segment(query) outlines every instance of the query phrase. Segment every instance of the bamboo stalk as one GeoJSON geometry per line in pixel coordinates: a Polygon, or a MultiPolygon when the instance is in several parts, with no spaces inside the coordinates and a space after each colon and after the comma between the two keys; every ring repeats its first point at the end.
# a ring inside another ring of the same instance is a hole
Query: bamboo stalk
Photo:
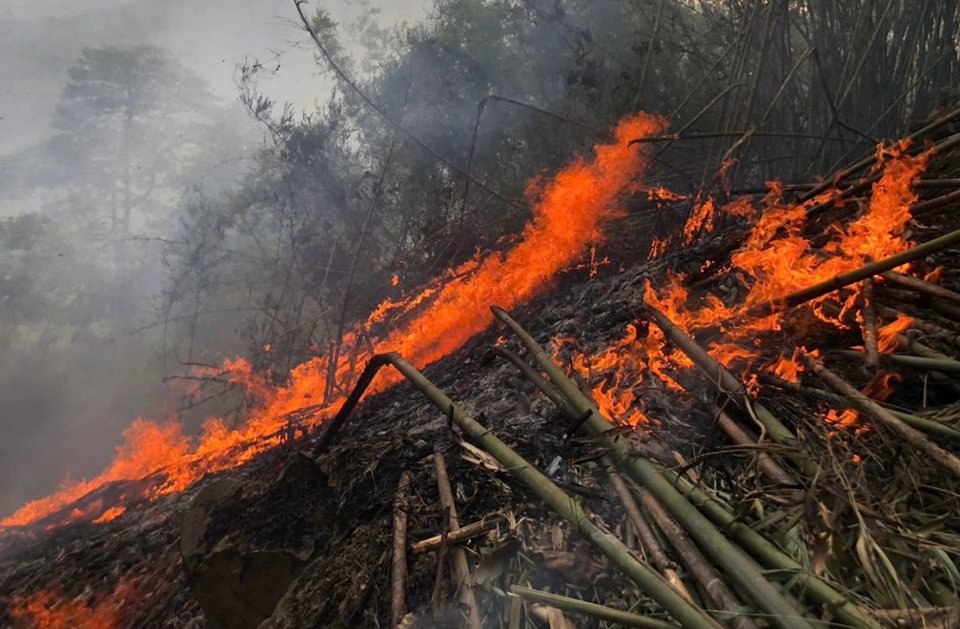
{"type": "MultiPolygon", "coordinates": [[[[880,357],[880,362],[886,366],[896,366],[948,373],[960,374],[960,361],[949,359],[932,358],[899,354],[885,354],[880,357]]],[[[864,358],[865,353],[858,350],[830,350],[830,354],[846,358],[860,360],[864,358]]]]}
{"type": "Polygon", "coordinates": [[[644,518],[632,494],[620,475],[616,470],[612,463],[608,462],[608,475],[612,487],[623,505],[628,518],[637,534],[641,544],[654,566],[661,572],[669,583],[686,599],[693,602],[693,598],[682,579],[676,571],[674,562],[668,558],[655,534],[644,518]]]}
{"type": "Polygon", "coordinates": [[[406,614],[406,598],[407,576],[406,553],[407,519],[408,497],[411,475],[408,470],[404,470],[401,474],[393,507],[393,546],[391,596],[391,627],[396,628],[406,614]]]}
{"type": "MultiPolygon", "coordinates": [[[[960,346],[960,335],[953,331],[913,315],[908,315],[911,319],[910,327],[923,333],[941,338],[948,342],[955,345],[960,346]]],[[[877,308],[880,315],[892,319],[896,319],[899,315],[904,314],[898,310],[878,303],[877,308]]]]}
{"type": "Polygon", "coordinates": [[[862,311],[863,319],[861,330],[866,354],[865,361],[866,370],[870,373],[876,372],[880,363],[876,319],[876,312],[874,306],[874,284],[872,278],[867,278],[861,283],[862,289],[863,307],[862,311]]]}
{"type": "MultiPolygon", "coordinates": [[[[929,435],[948,439],[960,444],[960,431],[939,422],[893,409],[887,408],[889,412],[910,426],[929,435]]],[[[762,380],[785,389],[812,397],[837,405],[842,408],[849,408],[853,406],[849,399],[841,395],[813,387],[802,386],[798,383],[790,382],[779,378],[772,374],[759,374],[762,380]]]]}
{"type": "MultiPolygon", "coordinates": [[[[800,201],[805,201],[815,197],[826,190],[876,162],[877,156],[876,150],[838,173],[832,178],[825,181],[812,189],[802,197],[800,201]]],[[[960,109],[956,109],[926,125],[905,138],[911,142],[923,137],[955,120],[960,117],[960,109]]]]}
{"type": "MultiPolygon", "coordinates": [[[[446,544],[457,544],[473,538],[495,529],[504,523],[504,517],[497,515],[461,527],[454,531],[449,532],[446,536],[446,544]]],[[[443,540],[444,535],[436,535],[410,545],[409,552],[414,555],[426,553],[439,548],[443,540]]]]}
{"type": "Polygon", "coordinates": [[[592,434],[608,449],[611,459],[638,483],[652,492],[695,539],[700,546],[754,604],[770,616],[771,622],[780,627],[809,627],[808,623],[783,595],[761,574],[753,560],[743,551],[728,540],[691,504],[685,500],[673,486],[662,477],[650,461],[631,452],[624,441],[609,436],[610,424],[602,418],[595,406],[580,392],[575,383],[568,378],[529,334],[501,308],[492,307],[493,314],[506,324],[520,339],[537,362],[569,401],[577,416],[587,416],[582,427],[592,434]]]}
{"type": "MultiPolygon", "coordinates": [[[[714,406],[712,410],[719,426],[731,439],[735,443],[746,448],[756,448],[758,444],[736,421],[718,407],[714,406]]],[[[798,481],[765,452],[759,451],[757,455],[757,468],[772,481],[784,486],[795,487],[799,486],[798,481]]]]}
{"type": "Polygon", "coordinates": [[[754,414],[765,430],[775,442],[785,445],[796,445],[796,436],[764,407],[758,401],[752,401],[743,384],[688,335],[661,312],[648,304],[645,304],[645,311],[671,342],[692,360],[703,373],[724,393],[728,395],[745,410],[754,414]]]}
{"type": "Polygon", "coordinates": [[[925,454],[932,460],[960,478],[960,459],[929,440],[922,433],[906,424],[877,403],[861,394],[858,390],[828,369],[818,360],[810,354],[801,353],[801,359],[805,366],[812,371],[832,388],[849,399],[852,405],[859,410],[868,414],[878,422],[886,426],[909,444],[925,454]]]}
{"type": "Polygon", "coordinates": [[[338,413],[342,426],[379,369],[388,364],[392,365],[481,447],[488,452],[558,514],[579,530],[582,535],[599,549],[649,596],[686,627],[717,628],[717,623],[701,609],[691,604],[681,596],[654,570],[634,557],[621,541],[595,524],[583,507],[548,478],[503,442],[491,431],[467,414],[444,393],[396,352],[374,355],[368,363],[357,384],[338,413]]]}
{"type": "Polygon", "coordinates": [[[560,409],[563,410],[567,403],[565,399],[554,386],[545,380],[539,372],[532,367],[518,355],[507,348],[498,346],[494,348],[495,352],[505,358],[521,371],[522,374],[529,380],[560,409]]]}
{"type": "Polygon", "coordinates": [[[903,252],[863,266],[857,269],[844,273],[791,294],[779,299],[752,307],[742,314],[734,318],[733,323],[747,319],[760,318],[785,311],[854,283],[888,271],[910,262],[943,250],[960,243],[960,230],[956,230],[903,252]]]}
{"type": "Polygon", "coordinates": [[[887,271],[881,275],[887,280],[899,285],[915,291],[923,293],[935,298],[944,299],[956,303],[960,303],[960,293],[948,289],[926,281],[922,279],[906,275],[893,271],[887,271]]]}
{"type": "MultiPolygon", "coordinates": [[[[670,470],[658,469],[649,461],[630,452],[623,439],[613,439],[607,434],[610,426],[536,341],[501,308],[493,307],[493,313],[515,333],[536,361],[569,400],[575,413],[589,413],[582,427],[595,436],[608,448],[615,463],[633,480],[653,493],[714,561],[725,570],[743,591],[749,594],[754,577],[758,572],[755,562],[720,534],[713,525],[722,527],[724,531],[753,554],[767,569],[781,572],[790,585],[827,608],[839,619],[852,626],[877,628],[879,624],[863,614],[856,605],[748,526],[744,525],[713,498],[670,470]]],[[[794,616],[772,619],[778,626],[793,620],[796,613],[794,609],[794,616]]]]}
{"type": "Polygon", "coordinates": [[[728,622],[737,629],[754,629],[758,626],[754,621],[738,612],[743,606],[733,593],[722,580],[718,573],[694,544],[683,529],[674,521],[655,497],[646,490],[640,490],[640,499],[643,506],[666,537],[711,603],[715,608],[729,612],[732,616],[728,622]]]}
{"type": "Polygon", "coordinates": [[[650,629],[672,629],[676,627],[674,624],[628,612],[614,609],[590,602],[541,591],[517,585],[511,585],[510,592],[523,599],[544,604],[559,609],[626,626],[650,629]]]}
{"type": "MultiPolygon", "coordinates": [[[[461,547],[450,548],[451,569],[455,580],[457,596],[466,613],[466,625],[472,629],[480,629],[482,625],[477,606],[476,598],[473,581],[465,549],[461,547]]],[[[446,510],[447,524],[447,537],[440,543],[449,543],[449,535],[459,530],[459,522],[454,495],[450,483],[443,454],[439,451],[434,451],[434,457],[435,469],[438,489],[442,507],[446,510]]]]}

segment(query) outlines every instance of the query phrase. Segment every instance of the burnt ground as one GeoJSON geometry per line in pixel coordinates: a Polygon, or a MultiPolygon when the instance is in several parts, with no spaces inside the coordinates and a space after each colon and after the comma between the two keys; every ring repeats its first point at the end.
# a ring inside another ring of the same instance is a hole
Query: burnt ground
{"type": "MultiPolygon", "coordinates": [[[[270,621],[276,627],[389,625],[392,508],[402,469],[412,472],[412,488],[407,508],[411,541],[437,535],[445,526],[433,468],[433,451],[444,451],[462,526],[497,513],[506,518],[499,528],[465,544],[482,586],[478,604],[493,624],[508,604],[504,591],[521,580],[534,587],[661,617],[663,613],[511,475],[465,448],[457,429],[411,385],[403,383],[362,403],[330,449],[314,457],[311,439],[286,444],[231,472],[205,479],[188,491],[136,506],[111,523],[64,526],[48,534],[10,530],[0,537],[0,626],[18,625],[11,612],[26,597],[44,590],[91,609],[111,607],[123,627],[192,627],[218,623],[206,615],[191,584],[203,590],[213,556],[239,584],[227,595],[208,587],[206,596],[222,609],[224,599],[249,597],[243,588],[255,588],[268,599],[225,614],[224,623],[250,627],[270,613],[269,604],[286,591],[270,621]],[[182,560],[181,526],[188,511],[203,521],[192,559],[182,560]],[[209,499],[199,512],[190,502],[211,485],[223,494],[209,499]],[[207,561],[202,571],[183,564],[207,561]]],[[[677,451],[692,472],[748,521],[759,511],[782,514],[765,524],[765,532],[783,546],[818,553],[827,534],[836,571],[855,598],[878,607],[898,606],[862,585],[851,522],[866,513],[878,537],[892,530],[891,514],[876,506],[891,500],[905,503],[901,524],[957,535],[956,498],[931,487],[950,485],[940,472],[881,430],[826,438],[823,402],[763,386],[758,397],[791,428],[814,444],[823,461],[843,461],[841,479],[848,479],[864,496],[859,511],[850,506],[843,482],[829,478],[798,498],[762,492],[749,455],[732,449],[715,425],[708,405],[725,403],[711,383],[695,373],[679,376],[698,395],[678,394],[646,383],[642,392],[647,412],[661,424],[623,437],[637,443],[655,443],[661,451],[677,451]],[[864,461],[851,469],[848,458],[856,452],[864,461]],[[905,477],[914,478],[918,490],[903,487],[905,477]]],[[[426,376],[542,471],[559,457],[558,483],[635,549],[638,545],[589,440],[563,438],[570,421],[491,348],[504,331],[495,324],[456,353],[425,369],[426,376]]],[[[745,234],[733,224],[697,245],[648,263],[641,260],[646,244],[623,236],[606,246],[612,262],[591,280],[588,270],[571,271],[559,279],[549,294],[511,313],[544,345],[556,336],[573,337],[588,354],[621,337],[625,324],[634,321],[646,278],[658,281],[667,269],[690,272],[693,287],[716,290],[732,279],[699,271],[705,259],[723,260],[745,234]]],[[[422,626],[458,626],[458,611],[452,605],[448,578],[437,581],[437,551],[409,557],[408,607],[422,626]]],[[[904,369],[895,402],[907,408],[948,405],[958,400],[950,382],[932,383],[922,372],[904,369]]],[[[858,343],[858,331],[837,332],[800,317],[789,328],[812,346],[847,346],[858,343]]],[[[917,240],[925,240],[960,225],[955,206],[915,226],[917,240]]],[[[957,323],[919,299],[904,307],[948,328],[957,323]]],[[[955,250],[928,262],[947,265],[944,286],[959,288],[955,250]]],[[[933,567],[918,577],[927,601],[942,580],[933,567]]],[[[768,359],[780,354],[784,338],[759,338],[768,359]]],[[[858,365],[835,368],[857,384],[864,384],[858,365]]],[[[955,356],[957,348],[937,339],[927,340],[936,349],[955,356]]],[[[908,541],[888,542],[904,554],[915,552],[908,541]]],[[[600,627],[599,621],[580,617],[577,626],[600,627]]]]}

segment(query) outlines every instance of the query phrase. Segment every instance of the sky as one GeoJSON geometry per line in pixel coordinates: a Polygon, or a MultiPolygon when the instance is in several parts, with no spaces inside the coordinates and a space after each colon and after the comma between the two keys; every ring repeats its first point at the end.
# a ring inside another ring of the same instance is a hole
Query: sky
{"type": "MultiPolygon", "coordinates": [[[[298,25],[292,0],[95,0],[0,0],[0,86],[0,154],[9,154],[41,140],[49,129],[50,119],[65,82],[67,70],[84,47],[150,44],[167,48],[175,58],[205,79],[215,95],[227,102],[237,99],[236,66],[246,58],[280,61],[281,71],[260,88],[277,101],[293,103],[297,109],[312,109],[315,102],[325,101],[331,83],[318,75],[314,54],[298,25]]],[[[348,25],[367,5],[379,11],[382,24],[389,25],[402,21],[414,22],[424,18],[429,0],[320,0],[336,21],[348,25]]]]}

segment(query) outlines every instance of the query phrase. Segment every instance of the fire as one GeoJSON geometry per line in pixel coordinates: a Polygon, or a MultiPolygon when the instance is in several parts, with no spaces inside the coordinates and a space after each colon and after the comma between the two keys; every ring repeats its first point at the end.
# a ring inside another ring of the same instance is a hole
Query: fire
{"type": "Polygon", "coordinates": [[[897,336],[910,327],[913,322],[912,318],[903,314],[898,314],[897,318],[889,324],[879,327],[877,331],[877,348],[880,353],[891,353],[899,347],[899,343],[897,336]]]}
{"type": "MultiPolygon", "coordinates": [[[[731,256],[731,271],[747,291],[741,302],[731,305],[709,292],[699,304],[691,304],[684,275],[669,273],[658,291],[647,279],[644,299],[689,333],[727,322],[752,306],[782,299],[788,294],[880,258],[899,253],[911,245],[905,238],[910,206],[917,198],[910,186],[926,165],[928,153],[913,157],[905,154],[905,142],[890,149],[879,148],[883,173],[873,186],[869,205],[863,213],[845,225],[835,225],[828,235],[832,239],[818,250],[803,234],[809,207],[836,197],[834,188],[799,205],[782,202],[782,186],[773,182],[757,210],[747,198],[738,199],[717,209],[711,197],[694,208],[680,235],[685,245],[712,228],[717,211],[754,222],[744,244],[731,256]]],[[[670,372],[694,366],[682,352],[671,352],[662,332],[654,325],[644,340],[629,334],[592,358],[581,357],[574,363],[589,370],[606,370],[614,372],[593,389],[595,398],[608,418],[631,413],[635,403],[631,390],[648,372],[663,381],[670,389],[679,389],[670,372]]],[[[755,361],[760,334],[781,330],[782,315],[774,315],[740,324],[734,329],[723,329],[726,340],[711,343],[707,348],[718,361],[727,366],[736,361],[755,361]]],[[[782,357],[766,367],[787,381],[798,382],[801,369],[796,356],[782,357]]],[[[893,351],[897,334],[911,323],[906,316],[879,329],[881,351],[893,351]]],[[[892,375],[888,374],[871,382],[864,393],[881,400],[892,391],[892,375]]],[[[845,426],[859,422],[853,410],[827,419],[845,426]]],[[[670,241],[670,237],[652,241],[650,259],[660,255],[670,241]]],[[[840,307],[841,311],[859,308],[858,294],[853,293],[840,307]]],[[[824,301],[837,299],[835,295],[821,298],[807,305],[817,313],[824,301]]],[[[819,315],[824,320],[844,328],[839,319],[819,315]]]]}
{"type": "MultiPolygon", "coordinates": [[[[592,388],[593,397],[602,415],[610,422],[631,426],[648,425],[650,421],[641,409],[637,407],[639,401],[634,388],[641,383],[647,367],[636,350],[640,333],[635,325],[631,324],[626,327],[625,336],[594,356],[588,357],[580,352],[574,352],[571,358],[573,369],[588,382],[594,379],[592,375],[610,373],[592,388]]],[[[555,355],[561,346],[555,343],[555,355]]]]}
{"type": "MultiPolygon", "coordinates": [[[[457,349],[491,322],[490,303],[510,308],[542,292],[557,274],[582,257],[585,242],[601,242],[605,223],[626,213],[620,202],[624,192],[638,191],[649,156],[628,144],[628,140],[660,132],[666,126],[662,118],[641,114],[624,118],[614,130],[615,142],[595,146],[592,158],[578,158],[548,182],[530,182],[527,191],[533,214],[516,245],[507,251],[473,259],[446,274],[444,281],[403,302],[385,302],[371,314],[370,321],[345,335],[334,370],[334,383],[349,384],[355,372],[374,352],[398,351],[414,364],[425,366],[457,349]],[[376,339],[370,329],[396,311],[395,317],[408,316],[406,323],[376,339]]],[[[224,365],[231,382],[247,387],[260,404],[242,427],[232,431],[220,418],[209,418],[195,444],[183,434],[180,424],[158,425],[139,419],[125,432],[125,441],[106,470],[91,480],[67,485],[53,495],[29,503],[0,523],[4,526],[25,525],[55,513],[91,491],[111,481],[138,479],[160,471],[166,479],[148,498],[182,490],[207,474],[238,466],[279,443],[279,436],[294,411],[329,403],[306,422],[312,428],[329,418],[343,399],[343,389],[327,390],[330,368],[327,357],[319,357],[293,368],[287,386],[273,387],[265,375],[253,373],[247,361],[229,361],[224,365]]],[[[382,376],[368,392],[382,391],[397,380],[382,376]]]]}
{"type": "Polygon", "coordinates": [[[29,623],[40,629],[111,629],[122,625],[120,612],[124,604],[136,596],[132,582],[121,580],[112,594],[98,601],[94,604],[89,604],[79,599],[65,600],[58,594],[50,591],[41,591],[26,598],[14,598],[11,605],[11,615],[13,619],[29,623]]]}
{"type": "MultiPolygon", "coordinates": [[[[866,397],[881,401],[885,400],[895,391],[894,384],[902,379],[899,374],[890,372],[878,374],[862,389],[862,393],[866,397]]],[[[846,409],[839,413],[834,409],[830,409],[824,417],[829,424],[837,425],[847,428],[855,427],[861,432],[869,428],[860,424],[860,413],[853,409],[846,409]]]]}

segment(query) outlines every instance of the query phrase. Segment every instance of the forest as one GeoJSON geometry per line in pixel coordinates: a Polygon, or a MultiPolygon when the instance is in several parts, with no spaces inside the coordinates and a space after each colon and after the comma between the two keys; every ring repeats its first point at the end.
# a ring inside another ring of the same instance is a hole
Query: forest
{"type": "Polygon", "coordinates": [[[283,2],[291,38],[316,61],[312,74],[291,77],[282,52],[232,67],[236,92],[224,100],[186,60],[154,44],[89,46],[70,61],[45,136],[0,156],[0,625],[20,627],[497,626],[520,627],[947,627],[960,625],[960,398],[960,213],[960,1],[949,0],[432,0],[422,19],[385,24],[376,2],[360,2],[343,21],[337,3],[283,2]],[[310,109],[270,92],[278,79],[328,86],[310,109]]]}

